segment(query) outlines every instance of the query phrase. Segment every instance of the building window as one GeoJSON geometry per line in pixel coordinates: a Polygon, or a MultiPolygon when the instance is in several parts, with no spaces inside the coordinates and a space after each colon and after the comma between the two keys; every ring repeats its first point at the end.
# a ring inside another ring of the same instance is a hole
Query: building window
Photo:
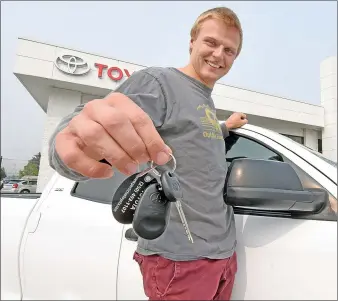
{"type": "Polygon", "coordinates": [[[304,145],[304,137],[291,135],[283,134],[281,135],[283,135],[303,145],[304,145]]]}
{"type": "Polygon", "coordinates": [[[322,139],[318,139],[318,152],[321,153],[322,153],[322,139]]]}

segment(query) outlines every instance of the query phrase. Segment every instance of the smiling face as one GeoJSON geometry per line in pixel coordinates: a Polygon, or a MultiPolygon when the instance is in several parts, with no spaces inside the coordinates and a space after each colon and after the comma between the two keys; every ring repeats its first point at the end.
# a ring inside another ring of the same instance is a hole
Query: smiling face
{"type": "Polygon", "coordinates": [[[240,32],[236,27],[228,26],[221,20],[211,18],[203,21],[196,37],[191,39],[190,44],[191,53],[189,66],[194,70],[195,75],[194,77],[202,82],[206,85],[212,88],[217,81],[229,72],[240,50],[241,42],[241,37],[240,32]]]}

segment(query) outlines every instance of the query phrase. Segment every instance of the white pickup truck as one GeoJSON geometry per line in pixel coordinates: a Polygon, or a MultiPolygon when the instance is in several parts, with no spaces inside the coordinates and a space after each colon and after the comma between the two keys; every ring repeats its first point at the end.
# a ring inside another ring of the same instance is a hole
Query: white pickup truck
{"type": "MultiPolygon", "coordinates": [[[[231,168],[225,190],[228,202],[234,206],[237,231],[238,272],[232,297],[236,300],[284,300],[288,299],[337,300],[337,165],[294,141],[269,130],[249,125],[231,132],[225,142],[228,150],[226,157],[231,168]]],[[[55,174],[41,194],[23,195],[1,195],[1,300],[146,300],[138,264],[132,260],[137,238],[130,225],[121,225],[112,217],[111,198],[117,186],[123,179],[122,175],[106,180],[93,180],[77,183],[55,174]]]]}

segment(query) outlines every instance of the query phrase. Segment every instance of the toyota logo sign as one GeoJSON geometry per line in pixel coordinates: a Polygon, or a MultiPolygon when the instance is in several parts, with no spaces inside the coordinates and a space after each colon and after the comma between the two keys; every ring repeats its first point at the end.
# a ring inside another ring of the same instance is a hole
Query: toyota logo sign
{"type": "Polygon", "coordinates": [[[87,73],[91,70],[87,62],[83,59],[75,55],[63,55],[57,57],[55,62],[55,66],[61,71],[67,74],[74,75],[82,75],[87,73]]]}

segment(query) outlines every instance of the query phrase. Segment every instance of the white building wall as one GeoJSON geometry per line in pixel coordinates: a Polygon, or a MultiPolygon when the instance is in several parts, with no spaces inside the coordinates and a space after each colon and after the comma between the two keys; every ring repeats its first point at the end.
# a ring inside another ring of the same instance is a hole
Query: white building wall
{"type": "Polygon", "coordinates": [[[324,129],[322,132],[322,139],[323,155],[328,158],[336,162],[337,162],[337,57],[329,57],[321,63],[320,70],[321,94],[321,103],[324,108],[324,129]]]}
{"type": "MultiPolygon", "coordinates": [[[[109,78],[107,74],[108,68],[104,69],[102,77],[98,77],[98,69],[95,64],[103,64],[109,67],[118,67],[122,70],[127,70],[131,74],[136,71],[147,67],[118,60],[67,48],[24,39],[18,39],[18,45],[17,56],[14,73],[31,92],[34,98],[39,98],[38,92],[48,85],[61,88],[79,91],[84,94],[105,95],[110,91],[115,89],[127,78],[126,71],[121,81],[115,81],[109,78]],[[90,68],[89,72],[83,75],[71,75],[60,71],[55,65],[57,57],[63,55],[74,55],[85,60],[90,68]],[[35,82],[27,82],[27,76],[34,78],[35,82]]],[[[324,127],[324,110],[321,106],[317,106],[284,98],[221,84],[216,84],[213,93],[216,108],[225,111],[243,111],[247,114],[300,124],[302,124],[304,128],[309,126],[319,128],[324,127]]],[[[45,109],[46,105],[40,104],[45,109]]]]}
{"type": "Polygon", "coordinates": [[[56,88],[51,88],[48,105],[46,122],[43,136],[42,141],[41,157],[37,188],[37,192],[42,192],[45,186],[55,171],[49,166],[48,155],[49,144],[48,142],[56,127],[64,116],[65,116],[72,112],[81,102],[81,93],[79,92],[68,90],[56,88]]]}
{"type": "Polygon", "coordinates": [[[81,100],[81,104],[85,104],[92,100],[96,99],[100,99],[102,98],[101,96],[85,94],[82,94],[81,100]]]}
{"type": "MultiPolygon", "coordinates": [[[[319,130],[306,128],[304,125],[280,120],[263,117],[247,114],[250,125],[251,124],[269,129],[284,135],[288,135],[300,137],[304,137],[304,145],[316,151],[318,150],[318,140],[321,136],[321,131],[319,130]]],[[[230,116],[232,112],[218,111],[217,115],[220,120],[226,120],[230,116]]],[[[243,109],[245,112],[245,108],[243,108],[243,109]]]]}
{"type": "Polygon", "coordinates": [[[235,112],[244,112],[251,115],[268,118],[278,121],[278,120],[295,123],[296,127],[298,123],[304,126],[312,126],[320,128],[324,126],[323,122],[324,110],[321,106],[305,103],[267,94],[231,86],[219,84],[216,84],[213,90],[212,96],[215,103],[215,108],[235,112]]]}

